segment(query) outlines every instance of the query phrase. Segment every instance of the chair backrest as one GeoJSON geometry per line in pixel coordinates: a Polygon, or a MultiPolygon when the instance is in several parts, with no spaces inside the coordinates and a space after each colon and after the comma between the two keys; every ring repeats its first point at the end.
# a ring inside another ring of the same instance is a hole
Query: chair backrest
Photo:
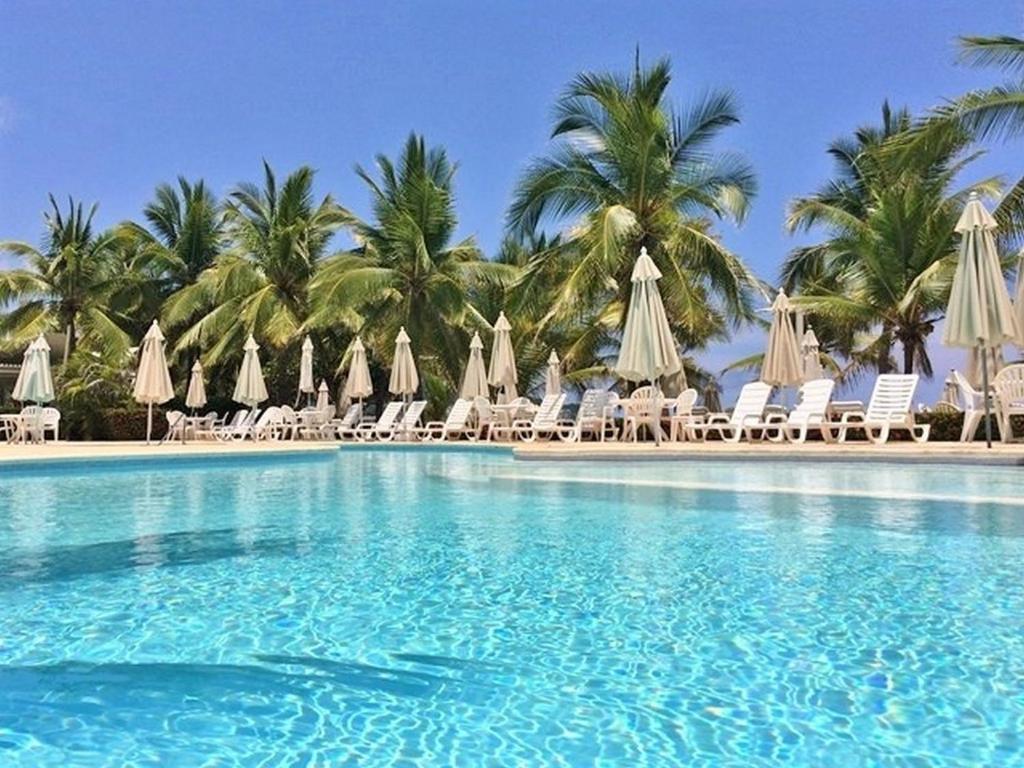
{"type": "Polygon", "coordinates": [[[42,421],[45,428],[56,428],[59,424],[61,417],[60,411],[56,408],[52,407],[44,407],[42,410],[42,421]]]}
{"type": "Polygon", "coordinates": [[[379,431],[388,431],[393,429],[401,414],[404,404],[402,401],[393,401],[388,403],[376,422],[376,429],[379,431]]]}
{"type": "Polygon", "coordinates": [[[1011,364],[1000,370],[993,380],[993,387],[1001,404],[1007,406],[1016,403],[1024,402],[1024,364],[1011,364]]]}
{"type": "Polygon", "coordinates": [[[283,422],[283,413],[281,408],[276,406],[271,406],[264,411],[256,423],[256,427],[262,427],[283,422]]]}
{"type": "Polygon", "coordinates": [[[26,406],[21,409],[20,414],[23,417],[38,418],[41,414],[41,407],[34,405],[26,406]]]}
{"type": "Polygon", "coordinates": [[[473,402],[467,399],[462,398],[458,398],[453,404],[449,411],[444,424],[444,428],[449,430],[465,428],[472,410],[473,402]]]}
{"type": "Polygon", "coordinates": [[[341,420],[340,425],[342,429],[351,429],[356,425],[361,417],[361,407],[358,403],[354,403],[349,406],[341,420]]]}
{"type": "Polygon", "coordinates": [[[173,429],[173,428],[182,426],[184,414],[180,411],[175,410],[171,410],[166,412],[165,416],[169,427],[173,429]]]}
{"type": "Polygon", "coordinates": [[[628,395],[630,400],[641,400],[648,401],[652,399],[655,393],[654,391],[654,387],[650,385],[645,385],[638,388],[628,395]]]}
{"type": "Polygon", "coordinates": [[[698,397],[697,389],[689,388],[679,394],[675,401],[675,415],[687,415],[691,413],[698,397]]]}
{"type": "Polygon", "coordinates": [[[735,425],[741,425],[747,420],[753,418],[760,418],[763,414],[772,391],[772,386],[761,382],[751,382],[743,386],[738,397],[729,421],[735,425]]]}
{"type": "Polygon", "coordinates": [[[788,416],[789,423],[804,424],[823,420],[826,414],[834,388],[834,380],[825,378],[809,380],[801,385],[799,392],[799,400],[797,404],[788,416]]]}
{"type": "Polygon", "coordinates": [[[560,394],[546,395],[543,399],[533,420],[532,425],[535,427],[545,427],[553,425],[557,422],[565,400],[565,394],[559,393],[560,394]]]}
{"type": "Polygon", "coordinates": [[[584,393],[580,401],[577,412],[577,422],[580,423],[603,419],[605,415],[605,411],[611,400],[611,393],[605,390],[591,389],[587,389],[584,393]]]}
{"type": "Polygon", "coordinates": [[[472,399],[472,408],[476,413],[479,425],[485,425],[491,423],[493,419],[493,413],[490,402],[487,397],[478,396],[472,399]]]}
{"type": "Polygon", "coordinates": [[[293,424],[297,422],[297,414],[291,406],[283,405],[280,408],[283,420],[287,424],[293,424]]]}
{"type": "Polygon", "coordinates": [[[242,425],[248,417],[249,413],[249,409],[241,409],[236,411],[228,426],[231,428],[236,428],[242,425]]]}
{"type": "Polygon", "coordinates": [[[965,376],[958,371],[952,370],[951,375],[957,390],[957,398],[960,406],[963,411],[972,411],[979,410],[984,407],[984,403],[981,393],[971,385],[965,376]]]}
{"type": "Polygon", "coordinates": [[[418,426],[423,412],[428,402],[424,400],[418,400],[410,403],[402,418],[401,425],[402,429],[411,430],[418,426]]]}
{"type": "Polygon", "coordinates": [[[920,377],[916,374],[880,374],[876,380],[866,412],[866,420],[871,421],[885,421],[907,415],[911,412],[914,394],[920,377]]]}

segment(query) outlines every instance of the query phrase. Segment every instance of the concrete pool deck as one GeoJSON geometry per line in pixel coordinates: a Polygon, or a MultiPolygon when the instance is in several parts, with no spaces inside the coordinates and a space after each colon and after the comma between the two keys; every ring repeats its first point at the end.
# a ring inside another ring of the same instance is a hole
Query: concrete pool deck
{"type": "Polygon", "coordinates": [[[625,462],[731,460],[746,459],[763,461],[872,462],[987,465],[992,466],[1024,466],[1024,444],[993,444],[991,451],[982,444],[938,443],[917,444],[902,442],[878,446],[863,443],[786,445],[773,443],[729,444],[720,442],[663,444],[597,443],[568,444],[557,441],[533,443],[360,443],[281,441],[195,442],[148,446],[141,442],[76,442],[60,441],[37,445],[0,445],[0,466],[41,461],[95,461],[125,459],[136,460],[216,456],[322,455],[340,450],[489,450],[511,452],[515,459],[526,461],[608,461],[625,462]]]}

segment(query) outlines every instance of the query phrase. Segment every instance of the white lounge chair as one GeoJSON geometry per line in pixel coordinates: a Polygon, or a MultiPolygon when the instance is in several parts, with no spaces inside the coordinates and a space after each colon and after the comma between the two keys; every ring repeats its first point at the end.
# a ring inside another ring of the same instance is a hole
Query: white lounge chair
{"type": "Polygon", "coordinates": [[[504,436],[511,438],[516,437],[527,442],[532,442],[542,438],[554,438],[566,424],[559,422],[559,416],[565,401],[565,395],[561,393],[544,397],[532,419],[528,420],[523,419],[514,421],[510,424],[491,427],[490,436],[494,439],[500,439],[504,436]]]}
{"type": "Polygon", "coordinates": [[[333,437],[341,440],[356,439],[362,415],[362,406],[358,403],[353,403],[346,410],[345,414],[340,419],[333,419],[320,427],[320,436],[326,438],[333,437]]]}
{"type": "Polygon", "coordinates": [[[956,405],[963,414],[963,425],[960,437],[960,442],[972,442],[979,426],[985,414],[985,404],[983,394],[973,387],[964,375],[953,369],[951,376],[957,391],[957,401],[956,405]]]}
{"type": "Polygon", "coordinates": [[[397,437],[413,439],[418,437],[417,431],[420,427],[421,418],[427,404],[425,400],[411,401],[405,410],[399,423],[393,431],[385,434],[379,434],[377,438],[387,443],[397,437]]]}
{"type": "Polygon", "coordinates": [[[916,425],[912,409],[913,399],[919,378],[917,374],[882,374],[877,377],[868,406],[863,410],[853,410],[843,413],[840,421],[830,421],[822,424],[822,434],[829,441],[837,434],[839,442],[846,442],[850,430],[862,429],[871,443],[882,444],[886,442],[891,432],[897,430],[907,431],[914,442],[926,442],[930,432],[930,425],[916,425]]]}
{"type": "Polygon", "coordinates": [[[277,406],[271,406],[264,411],[246,436],[251,437],[255,440],[279,440],[285,432],[285,423],[284,414],[281,408],[277,406]]]}
{"type": "Polygon", "coordinates": [[[403,401],[393,401],[387,404],[375,423],[367,424],[361,424],[356,431],[356,439],[362,441],[374,439],[390,440],[394,435],[397,423],[402,413],[404,406],[403,401]]]}
{"type": "Polygon", "coordinates": [[[241,440],[248,436],[251,432],[252,427],[256,421],[260,412],[258,408],[252,409],[242,409],[237,412],[230,423],[226,425],[213,428],[212,432],[215,438],[222,441],[233,440],[241,440]]]}
{"type": "Polygon", "coordinates": [[[473,408],[473,402],[467,399],[459,398],[453,404],[443,422],[437,421],[428,423],[415,431],[415,435],[426,441],[446,441],[463,437],[473,441],[477,440],[480,434],[478,428],[472,424],[473,408]]]}
{"type": "Polygon", "coordinates": [[[602,442],[609,438],[613,440],[617,437],[618,430],[611,413],[617,405],[618,397],[613,393],[605,390],[589,389],[584,392],[578,407],[575,420],[568,422],[562,422],[558,434],[559,438],[566,442],[580,442],[587,436],[595,436],[602,442]]]}
{"type": "Polygon", "coordinates": [[[736,443],[740,441],[748,431],[749,426],[762,423],[765,410],[773,387],[762,382],[752,382],[743,386],[731,414],[719,413],[710,415],[705,423],[688,425],[686,429],[687,437],[694,440],[704,440],[709,432],[716,432],[723,441],[736,443]]]}
{"type": "Polygon", "coordinates": [[[700,423],[694,415],[693,410],[698,397],[697,389],[689,388],[679,394],[675,401],[673,412],[669,423],[670,427],[669,438],[673,442],[686,436],[686,429],[689,425],[700,423]]]}
{"type": "Polygon", "coordinates": [[[1012,421],[1014,416],[1024,416],[1024,364],[1013,364],[1005,367],[997,374],[993,381],[993,390],[995,394],[996,409],[1000,432],[1002,442],[1014,442],[1012,421]]]}
{"type": "Polygon", "coordinates": [[[806,382],[800,387],[798,404],[787,415],[779,414],[770,416],[761,423],[749,425],[747,429],[748,440],[754,431],[761,431],[765,438],[774,442],[781,442],[785,440],[795,443],[804,443],[811,431],[822,431],[822,424],[828,420],[828,410],[834,388],[834,380],[823,378],[806,382]]]}

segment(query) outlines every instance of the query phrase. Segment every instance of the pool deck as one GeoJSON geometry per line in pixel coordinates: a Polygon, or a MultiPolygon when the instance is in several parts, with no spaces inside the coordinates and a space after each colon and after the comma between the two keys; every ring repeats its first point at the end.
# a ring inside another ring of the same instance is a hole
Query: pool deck
{"type": "Polygon", "coordinates": [[[715,441],[704,443],[673,443],[656,446],[651,443],[593,443],[569,444],[557,441],[532,443],[350,443],[279,441],[198,442],[148,445],[141,442],[74,442],[60,441],[39,445],[0,445],[0,465],[44,461],[89,461],[127,459],[136,460],[212,456],[253,456],[321,454],[345,450],[477,450],[511,451],[515,459],[526,461],[606,461],[623,462],[735,460],[788,461],[797,460],[849,462],[885,462],[915,464],[972,464],[996,466],[1024,466],[1024,444],[994,444],[990,451],[979,442],[969,446],[958,443],[938,443],[918,444],[902,442],[878,446],[861,443],[835,444],[812,443],[795,445],[769,443],[731,444],[715,441]]]}
{"type": "Polygon", "coordinates": [[[146,459],[158,460],[168,458],[215,456],[250,456],[282,454],[320,454],[337,451],[337,445],[331,443],[280,441],[255,442],[247,441],[217,442],[197,442],[147,445],[143,442],[80,442],[59,441],[38,445],[18,445],[0,444],[0,465],[53,461],[87,461],[129,459],[133,460],[146,459]]]}
{"type": "Polygon", "coordinates": [[[703,443],[667,443],[657,447],[652,443],[631,444],[605,443],[568,444],[557,442],[522,444],[515,447],[514,456],[520,460],[596,461],[704,461],[743,459],[777,461],[808,460],[818,462],[884,462],[918,464],[970,464],[1016,466],[1024,466],[1024,443],[1008,444],[994,443],[990,450],[981,441],[970,445],[951,442],[924,443],[896,442],[880,445],[865,443],[828,444],[817,442],[796,445],[767,442],[730,444],[719,441],[710,441],[703,443]]]}

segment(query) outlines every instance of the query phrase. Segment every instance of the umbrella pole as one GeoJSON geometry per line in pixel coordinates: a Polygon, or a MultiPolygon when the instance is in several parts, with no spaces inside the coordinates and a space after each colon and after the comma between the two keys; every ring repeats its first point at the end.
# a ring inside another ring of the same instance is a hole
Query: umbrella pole
{"type": "Polygon", "coordinates": [[[651,409],[652,419],[652,430],[654,433],[656,447],[660,446],[661,438],[660,413],[660,393],[656,380],[651,380],[652,390],[652,405],[651,409]]]}
{"type": "Polygon", "coordinates": [[[985,424],[986,444],[989,450],[992,446],[992,441],[990,415],[991,406],[988,380],[987,363],[987,351],[985,346],[981,346],[981,353],[982,383],[982,391],[985,407],[985,424]]]}
{"type": "Polygon", "coordinates": [[[152,413],[153,405],[151,401],[148,405],[147,416],[147,425],[146,444],[150,445],[151,441],[152,423],[152,413]]]}

